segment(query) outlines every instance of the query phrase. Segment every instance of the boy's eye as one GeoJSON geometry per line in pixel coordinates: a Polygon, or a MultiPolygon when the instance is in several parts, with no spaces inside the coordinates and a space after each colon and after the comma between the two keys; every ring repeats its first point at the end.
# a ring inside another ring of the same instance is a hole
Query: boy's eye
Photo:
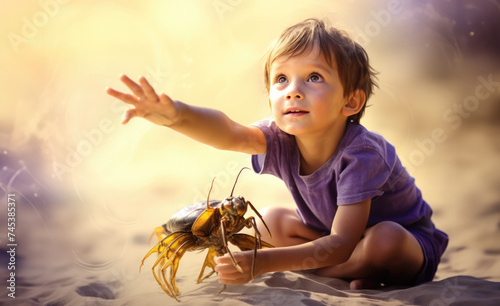
{"type": "Polygon", "coordinates": [[[323,78],[319,75],[317,74],[313,74],[309,77],[308,81],[313,82],[320,82],[322,79],[323,78]]]}
{"type": "Polygon", "coordinates": [[[276,78],[276,83],[285,83],[287,80],[287,78],[283,75],[278,75],[276,78]]]}

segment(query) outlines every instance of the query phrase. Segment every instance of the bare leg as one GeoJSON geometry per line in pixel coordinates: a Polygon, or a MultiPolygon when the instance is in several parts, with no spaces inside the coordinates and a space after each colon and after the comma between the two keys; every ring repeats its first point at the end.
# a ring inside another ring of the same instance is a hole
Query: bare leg
{"type": "Polygon", "coordinates": [[[284,246],[297,245],[317,239],[321,237],[320,233],[305,226],[293,208],[277,207],[266,207],[260,211],[264,219],[270,230],[272,237],[270,237],[261,221],[257,217],[256,219],[258,228],[262,235],[262,240],[268,242],[277,247],[284,246]]]}
{"type": "MultiPolygon", "coordinates": [[[[415,279],[423,264],[423,252],[416,238],[399,224],[388,221],[380,223],[368,228],[348,261],[340,265],[318,269],[316,274],[320,275],[351,280],[351,289],[375,288],[380,287],[380,283],[405,285],[410,283],[415,279]]],[[[321,237],[320,233],[304,225],[294,209],[281,207],[266,207],[260,211],[272,234],[272,239],[265,230],[261,230],[263,240],[272,244],[277,247],[282,246],[296,245],[314,240],[321,237]]],[[[258,229],[265,228],[257,218],[258,229]]]]}
{"type": "Polygon", "coordinates": [[[375,287],[381,283],[405,285],[410,283],[415,279],[423,264],[423,253],[420,245],[413,235],[397,223],[386,221],[388,222],[382,222],[366,230],[365,234],[358,244],[349,260],[342,264],[335,266],[318,269],[316,274],[326,276],[347,279],[351,279],[351,289],[359,289],[375,287]]]}

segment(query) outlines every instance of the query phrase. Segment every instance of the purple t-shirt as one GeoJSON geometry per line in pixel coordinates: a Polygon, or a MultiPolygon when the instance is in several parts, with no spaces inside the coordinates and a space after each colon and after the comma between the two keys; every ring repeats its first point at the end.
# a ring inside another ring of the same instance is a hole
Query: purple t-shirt
{"type": "Polygon", "coordinates": [[[252,166],[257,173],[265,173],[275,175],[284,181],[294,199],[303,222],[308,226],[325,234],[329,234],[338,205],[348,205],[371,199],[372,203],[367,227],[371,226],[382,221],[394,221],[406,227],[426,217],[430,217],[432,213],[430,206],[423,200],[420,190],[415,186],[414,180],[402,165],[396,154],[394,147],[381,136],[367,130],[361,125],[348,123],[344,134],[335,152],[324,165],[310,175],[300,175],[300,153],[293,136],[281,131],[271,119],[266,119],[253,124],[264,132],[267,144],[267,150],[265,155],[252,155],[252,166]]]}

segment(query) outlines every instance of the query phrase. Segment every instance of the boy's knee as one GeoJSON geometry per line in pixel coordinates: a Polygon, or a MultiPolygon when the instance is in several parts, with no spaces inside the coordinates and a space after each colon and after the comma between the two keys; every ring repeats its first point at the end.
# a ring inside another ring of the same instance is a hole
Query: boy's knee
{"type": "Polygon", "coordinates": [[[270,229],[275,231],[277,230],[281,231],[284,222],[284,218],[289,214],[289,212],[287,208],[277,207],[268,206],[260,210],[259,212],[270,229]]]}
{"type": "Polygon", "coordinates": [[[300,219],[294,209],[283,207],[266,207],[260,211],[261,215],[268,226],[271,232],[272,237],[271,242],[276,246],[282,246],[295,245],[316,239],[320,237],[320,234],[306,226],[300,219]]]}
{"type": "Polygon", "coordinates": [[[370,230],[369,234],[364,238],[366,239],[365,244],[367,257],[374,265],[383,265],[387,262],[397,259],[402,247],[404,247],[407,236],[406,230],[400,225],[394,222],[386,221],[374,225],[370,230]]]}
{"type": "Polygon", "coordinates": [[[273,215],[273,209],[274,211],[275,207],[269,206],[265,207],[263,209],[259,210],[259,213],[264,217],[268,216],[269,217],[270,217],[272,213],[273,215]]]}

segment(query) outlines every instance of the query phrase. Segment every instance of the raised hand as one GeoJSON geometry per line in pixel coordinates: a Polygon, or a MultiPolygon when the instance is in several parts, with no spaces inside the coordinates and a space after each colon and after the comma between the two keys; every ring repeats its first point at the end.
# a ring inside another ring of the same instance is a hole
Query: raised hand
{"type": "Polygon", "coordinates": [[[170,126],[174,124],[179,120],[180,114],[180,107],[178,102],[174,101],[164,93],[158,95],[146,79],[145,77],[139,77],[139,85],[124,74],[122,74],[119,79],[130,89],[132,93],[124,93],[109,87],[106,88],[106,93],[124,102],[133,106],[133,107],[125,111],[122,120],[122,124],[127,124],[133,117],[140,117],[146,119],[151,122],[159,125],[170,126]]]}

